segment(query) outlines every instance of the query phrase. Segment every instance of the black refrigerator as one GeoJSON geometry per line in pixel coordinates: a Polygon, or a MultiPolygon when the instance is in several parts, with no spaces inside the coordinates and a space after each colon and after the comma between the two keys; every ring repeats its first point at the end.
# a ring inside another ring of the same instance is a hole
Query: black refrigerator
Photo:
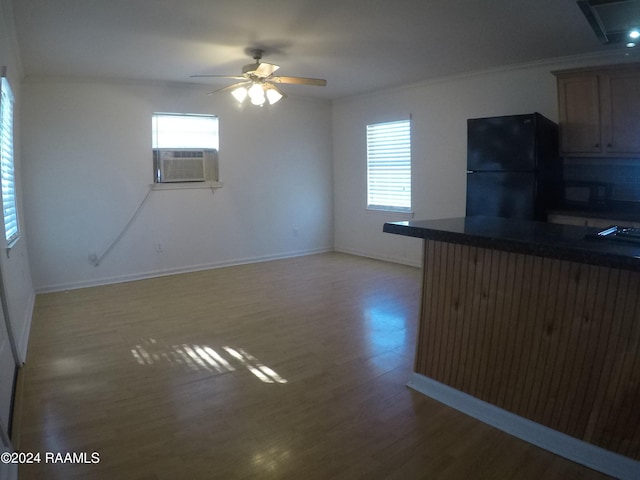
{"type": "Polygon", "coordinates": [[[557,203],[560,190],[562,169],[558,155],[558,125],[537,113],[530,114],[471,119],[467,120],[467,183],[466,216],[488,216],[546,221],[547,210],[557,203]]]}

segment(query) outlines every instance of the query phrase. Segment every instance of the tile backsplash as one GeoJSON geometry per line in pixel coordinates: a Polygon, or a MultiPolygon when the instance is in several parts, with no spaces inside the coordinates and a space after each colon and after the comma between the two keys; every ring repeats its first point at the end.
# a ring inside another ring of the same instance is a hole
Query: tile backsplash
{"type": "Polygon", "coordinates": [[[603,160],[598,162],[588,159],[584,160],[574,159],[564,161],[564,177],[565,181],[589,181],[610,183],[612,187],[612,200],[616,201],[635,202],[640,202],[640,159],[636,160],[603,160]]]}

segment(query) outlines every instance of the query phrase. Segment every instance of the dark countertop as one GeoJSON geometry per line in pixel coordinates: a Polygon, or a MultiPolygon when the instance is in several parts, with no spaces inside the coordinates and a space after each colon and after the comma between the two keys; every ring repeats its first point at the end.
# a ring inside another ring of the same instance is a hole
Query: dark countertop
{"type": "Polygon", "coordinates": [[[508,251],[623,269],[640,271],[640,244],[605,239],[587,238],[602,230],[598,228],[556,224],[533,221],[488,217],[461,217],[455,218],[420,221],[412,221],[384,223],[383,232],[401,235],[508,251]]]}

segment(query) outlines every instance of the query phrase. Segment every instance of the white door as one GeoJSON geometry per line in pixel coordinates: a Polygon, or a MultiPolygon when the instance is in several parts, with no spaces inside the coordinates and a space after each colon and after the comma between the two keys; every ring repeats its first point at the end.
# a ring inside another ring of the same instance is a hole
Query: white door
{"type": "Polygon", "coordinates": [[[0,463],[0,480],[17,480],[18,476],[18,463],[13,463],[14,458],[10,457],[8,459],[4,457],[4,455],[11,454],[15,454],[13,447],[8,437],[4,433],[5,429],[4,425],[0,425],[0,455],[3,455],[3,459],[0,463]]]}
{"type": "MultiPolygon", "coordinates": [[[[16,373],[16,365],[9,340],[9,336],[2,308],[0,308],[0,453],[12,452],[13,448],[10,441],[8,432],[10,423],[12,403],[14,391],[14,381],[16,373]]],[[[8,464],[3,461],[0,465],[0,480],[4,480],[17,479],[17,464],[8,464]]]]}
{"type": "Polygon", "coordinates": [[[0,423],[7,434],[10,425],[11,411],[14,389],[14,382],[16,371],[16,364],[13,355],[4,316],[0,307],[0,423]]]}

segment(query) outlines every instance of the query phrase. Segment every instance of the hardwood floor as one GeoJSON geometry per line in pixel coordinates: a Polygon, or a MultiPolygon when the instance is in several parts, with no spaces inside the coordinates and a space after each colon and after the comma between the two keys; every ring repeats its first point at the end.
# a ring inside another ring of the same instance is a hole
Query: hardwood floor
{"type": "Polygon", "coordinates": [[[24,368],[19,447],[22,452],[41,452],[42,463],[20,466],[20,479],[253,479],[563,479],[598,480],[608,478],[494,429],[405,387],[412,371],[421,286],[419,269],[336,253],[330,253],[37,296],[27,362],[24,368]],[[99,454],[99,464],[45,464],[45,452],[82,452],[99,454]]]}

